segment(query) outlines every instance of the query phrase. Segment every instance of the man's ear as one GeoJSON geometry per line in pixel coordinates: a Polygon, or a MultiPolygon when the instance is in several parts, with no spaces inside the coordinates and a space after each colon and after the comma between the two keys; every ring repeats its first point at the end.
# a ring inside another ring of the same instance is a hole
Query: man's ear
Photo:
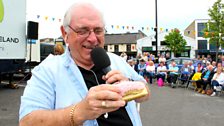
{"type": "Polygon", "coordinates": [[[68,36],[66,31],[65,30],[65,29],[62,25],[60,28],[62,36],[65,42],[66,44],[67,42],[68,36]]]}

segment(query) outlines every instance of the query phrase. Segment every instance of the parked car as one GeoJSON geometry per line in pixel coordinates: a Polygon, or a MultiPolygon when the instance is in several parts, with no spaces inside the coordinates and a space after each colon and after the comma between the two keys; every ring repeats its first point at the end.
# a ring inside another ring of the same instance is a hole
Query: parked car
{"type": "Polygon", "coordinates": [[[179,57],[177,58],[172,58],[166,61],[167,68],[169,64],[173,61],[175,61],[175,62],[179,69],[183,66],[184,62],[187,62],[192,61],[193,62],[193,66],[196,67],[198,63],[202,62],[199,60],[194,59],[190,58],[183,57],[179,57]]]}

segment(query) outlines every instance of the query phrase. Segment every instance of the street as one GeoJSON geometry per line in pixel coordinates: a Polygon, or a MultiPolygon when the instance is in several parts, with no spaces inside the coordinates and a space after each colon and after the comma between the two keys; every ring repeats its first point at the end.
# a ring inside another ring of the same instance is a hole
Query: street
{"type": "Polygon", "coordinates": [[[143,126],[223,126],[224,124],[223,120],[224,114],[224,108],[223,110],[224,102],[224,95],[217,97],[212,97],[205,95],[204,95],[197,93],[190,89],[178,88],[163,87],[159,87],[155,84],[150,87],[152,88],[151,89],[152,95],[150,100],[142,104],[141,103],[141,108],[140,112],[143,123],[143,126]]]}
{"type": "MultiPolygon", "coordinates": [[[[158,85],[152,84],[151,89],[152,95],[149,101],[141,104],[140,114],[143,122],[143,126],[223,126],[224,124],[223,120],[224,114],[224,108],[223,110],[224,102],[224,95],[217,97],[211,97],[206,95],[202,95],[197,93],[190,89],[178,88],[171,88],[167,86],[161,87],[156,86],[158,85]]],[[[24,88],[26,82],[22,82],[19,89],[11,89],[3,88],[2,84],[0,87],[0,126],[18,126],[18,114],[20,102],[20,96],[22,95],[24,88]]]]}

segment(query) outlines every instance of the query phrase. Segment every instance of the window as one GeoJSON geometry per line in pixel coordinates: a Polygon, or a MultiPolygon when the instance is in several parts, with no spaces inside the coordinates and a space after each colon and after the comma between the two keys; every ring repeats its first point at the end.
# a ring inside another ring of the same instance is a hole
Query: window
{"type": "Polygon", "coordinates": [[[119,52],[119,50],[118,45],[115,45],[115,51],[113,52],[119,52]]]}
{"type": "Polygon", "coordinates": [[[161,45],[166,45],[168,44],[164,41],[161,41],[161,45]]]}
{"type": "Polygon", "coordinates": [[[198,50],[207,50],[207,40],[198,40],[198,50]]]}
{"type": "Polygon", "coordinates": [[[108,51],[107,46],[106,44],[104,47],[104,48],[107,52],[108,51]]]}
{"type": "Polygon", "coordinates": [[[206,24],[204,23],[198,23],[198,30],[197,28],[198,33],[198,37],[203,37],[203,30],[206,26],[206,24]]]}
{"type": "Polygon", "coordinates": [[[131,45],[129,43],[127,46],[127,52],[131,52],[131,45]]]}
{"type": "Polygon", "coordinates": [[[209,46],[210,46],[210,50],[214,51],[215,49],[216,51],[216,45],[214,43],[210,43],[209,46]]]}
{"type": "Polygon", "coordinates": [[[156,41],[152,41],[152,45],[156,46],[156,41]]]}

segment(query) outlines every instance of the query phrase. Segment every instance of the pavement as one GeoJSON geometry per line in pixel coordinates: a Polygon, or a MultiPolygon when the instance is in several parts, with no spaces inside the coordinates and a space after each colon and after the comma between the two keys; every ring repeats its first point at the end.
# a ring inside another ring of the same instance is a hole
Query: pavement
{"type": "MultiPolygon", "coordinates": [[[[224,120],[223,122],[224,112],[224,94],[220,96],[216,97],[212,97],[204,95],[197,93],[190,89],[178,88],[170,88],[169,86],[159,87],[155,84],[151,84],[151,98],[147,102],[141,103],[140,111],[140,115],[142,120],[143,126],[224,126],[224,120]]],[[[4,88],[2,84],[0,86],[0,126],[18,126],[18,117],[20,102],[20,98],[26,85],[26,81],[17,81],[20,87],[19,89],[10,89],[4,88]]]]}
{"type": "Polygon", "coordinates": [[[155,83],[149,87],[151,87],[151,98],[146,102],[141,104],[140,114],[143,122],[143,126],[224,126],[223,116],[224,118],[224,95],[213,97],[206,95],[200,94],[195,92],[191,89],[179,88],[172,88],[168,86],[158,87],[155,83]]]}

